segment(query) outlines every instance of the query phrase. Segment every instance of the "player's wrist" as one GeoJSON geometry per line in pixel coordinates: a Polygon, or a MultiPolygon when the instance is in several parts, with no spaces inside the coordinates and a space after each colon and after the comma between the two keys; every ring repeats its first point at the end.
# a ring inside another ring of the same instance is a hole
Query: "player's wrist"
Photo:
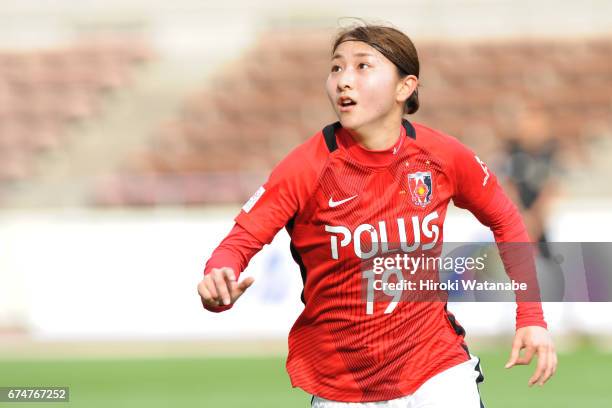
{"type": "Polygon", "coordinates": [[[517,321],[515,326],[515,330],[518,330],[522,328],[532,326],[536,326],[541,327],[545,329],[548,329],[547,323],[543,320],[525,320],[523,321],[517,321]]]}

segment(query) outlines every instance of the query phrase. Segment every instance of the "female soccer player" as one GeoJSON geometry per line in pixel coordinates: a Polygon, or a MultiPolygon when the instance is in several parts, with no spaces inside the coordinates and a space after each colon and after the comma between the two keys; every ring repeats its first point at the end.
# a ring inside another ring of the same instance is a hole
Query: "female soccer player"
{"type": "MultiPolygon", "coordinates": [[[[291,254],[300,268],[304,284],[302,299],[305,307],[290,331],[287,368],[292,384],[313,395],[311,406],[320,407],[483,407],[477,386],[483,379],[477,356],[470,354],[464,340],[465,332],[443,302],[367,303],[362,295],[364,276],[361,266],[378,249],[391,252],[390,243],[401,243],[401,252],[442,244],[443,225],[449,200],[468,210],[493,231],[496,242],[530,242],[518,210],[499,187],[496,177],[474,153],[451,136],[403,117],[418,110],[419,61],[415,47],[406,35],[391,27],[365,24],[341,30],[333,44],[326,92],[340,121],[325,127],[296,148],[274,168],[265,184],[249,199],[235,219],[235,225],[209,258],[198,291],[205,309],[216,312],[228,310],[253,282],[252,276],[238,283],[238,277],[254,254],[271,241],[280,228],[286,228],[291,238],[291,254]]],[[[517,302],[516,332],[507,368],[517,364],[529,364],[534,354],[538,357],[537,368],[528,385],[543,385],[555,371],[558,359],[539,302],[517,302]],[[518,355],[525,348],[525,356],[518,355]]],[[[509,275],[516,272],[505,258],[503,263],[509,275]]]]}

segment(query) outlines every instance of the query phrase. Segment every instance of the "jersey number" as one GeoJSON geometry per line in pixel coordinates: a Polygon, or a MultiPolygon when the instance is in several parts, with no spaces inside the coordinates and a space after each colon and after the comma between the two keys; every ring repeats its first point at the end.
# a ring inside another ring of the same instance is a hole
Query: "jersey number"
{"type": "Polygon", "coordinates": [[[374,314],[375,290],[376,283],[381,284],[381,291],[387,296],[392,298],[392,299],[387,306],[383,314],[391,314],[396,307],[402,296],[402,290],[396,290],[398,289],[391,290],[387,288],[386,283],[390,282],[389,278],[393,275],[396,275],[398,283],[404,279],[400,270],[398,269],[387,269],[381,274],[377,274],[372,270],[363,271],[363,277],[367,279],[366,286],[367,284],[366,297],[366,314],[374,314]]]}

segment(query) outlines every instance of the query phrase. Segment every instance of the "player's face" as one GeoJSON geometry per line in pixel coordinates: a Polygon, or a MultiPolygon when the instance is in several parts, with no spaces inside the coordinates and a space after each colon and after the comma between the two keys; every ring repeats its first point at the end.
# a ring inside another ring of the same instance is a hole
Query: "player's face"
{"type": "Polygon", "coordinates": [[[330,70],[326,85],[326,90],[331,103],[343,127],[351,129],[357,129],[383,121],[393,112],[399,117],[403,106],[402,101],[398,101],[398,85],[401,81],[396,66],[383,55],[368,44],[358,41],[345,41],[337,47],[330,63],[330,70]],[[343,97],[350,98],[347,105],[343,97]]]}

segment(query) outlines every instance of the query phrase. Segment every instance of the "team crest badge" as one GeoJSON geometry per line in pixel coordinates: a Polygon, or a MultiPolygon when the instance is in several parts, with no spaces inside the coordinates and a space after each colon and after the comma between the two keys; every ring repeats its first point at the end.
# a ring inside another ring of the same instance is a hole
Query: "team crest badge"
{"type": "Polygon", "coordinates": [[[413,203],[420,207],[424,207],[431,202],[432,196],[432,179],[431,172],[427,171],[411,173],[408,176],[409,187],[413,203]]]}

